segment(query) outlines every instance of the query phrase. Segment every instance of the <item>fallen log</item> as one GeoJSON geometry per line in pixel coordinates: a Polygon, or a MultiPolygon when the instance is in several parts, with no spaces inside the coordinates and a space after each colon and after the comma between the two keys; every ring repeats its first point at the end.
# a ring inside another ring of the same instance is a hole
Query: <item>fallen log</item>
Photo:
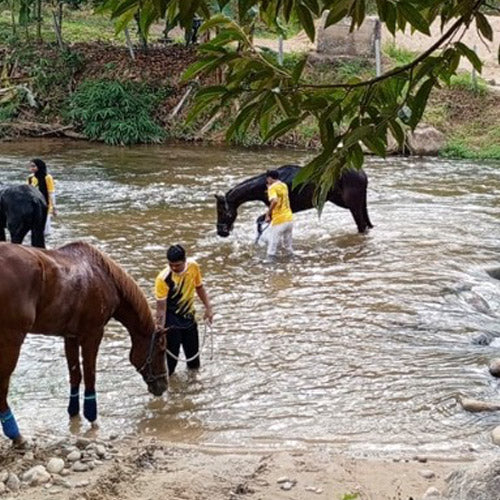
{"type": "Polygon", "coordinates": [[[12,122],[0,122],[0,127],[5,128],[9,128],[22,134],[23,133],[36,137],[57,136],[63,136],[75,139],[87,139],[86,136],[73,130],[73,125],[65,125],[65,126],[35,122],[25,121],[14,121],[12,122]]]}

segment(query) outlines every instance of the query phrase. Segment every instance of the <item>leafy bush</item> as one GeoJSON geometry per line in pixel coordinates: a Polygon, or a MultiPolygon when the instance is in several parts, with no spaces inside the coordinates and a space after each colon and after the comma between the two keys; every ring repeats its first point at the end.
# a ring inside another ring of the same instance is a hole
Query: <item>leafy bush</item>
{"type": "Polygon", "coordinates": [[[164,138],[165,132],[152,118],[154,108],[166,94],[146,86],[130,82],[125,83],[111,80],[98,80],[83,82],[70,99],[68,117],[75,122],[90,139],[102,141],[108,144],[115,145],[119,144],[124,145],[159,142],[164,138]]]}

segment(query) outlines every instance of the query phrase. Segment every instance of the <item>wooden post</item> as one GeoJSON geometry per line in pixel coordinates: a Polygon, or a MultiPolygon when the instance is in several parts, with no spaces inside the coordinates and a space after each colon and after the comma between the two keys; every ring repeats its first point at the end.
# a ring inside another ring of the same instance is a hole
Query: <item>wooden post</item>
{"type": "Polygon", "coordinates": [[[378,18],[375,23],[375,38],[374,43],[375,53],[376,73],[377,78],[382,74],[381,61],[381,24],[378,18]]]}
{"type": "Polygon", "coordinates": [[[128,27],[125,27],[124,32],[127,46],[132,60],[135,60],[135,55],[129,32],[128,27]]]}
{"type": "Polygon", "coordinates": [[[283,46],[283,37],[281,34],[278,38],[278,64],[282,66],[284,61],[283,46]]]}

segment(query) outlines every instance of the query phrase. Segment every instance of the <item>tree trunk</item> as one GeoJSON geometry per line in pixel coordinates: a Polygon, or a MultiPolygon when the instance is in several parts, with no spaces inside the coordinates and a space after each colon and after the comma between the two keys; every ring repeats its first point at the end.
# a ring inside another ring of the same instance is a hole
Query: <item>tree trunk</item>
{"type": "Polygon", "coordinates": [[[37,39],[39,43],[43,42],[42,35],[42,0],[36,0],[36,20],[37,26],[36,30],[37,34],[37,39]]]}
{"type": "Polygon", "coordinates": [[[64,49],[64,44],[62,39],[61,26],[59,25],[58,18],[58,14],[54,9],[52,12],[54,29],[59,47],[62,52],[64,49]]]}
{"type": "Polygon", "coordinates": [[[147,41],[141,29],[140,24],[140,16],[137,12],[134,16],[136,22],[138,35],[141,42],[142,47],[145,53],[148,51],[148,46],[147,41]]]}
{"type": "Polygon", "coordinates": [[[127,46],[132,60],[135,60],[135,55],[129,32],[128,27],[125,27],[124,32],[127,46]]]}

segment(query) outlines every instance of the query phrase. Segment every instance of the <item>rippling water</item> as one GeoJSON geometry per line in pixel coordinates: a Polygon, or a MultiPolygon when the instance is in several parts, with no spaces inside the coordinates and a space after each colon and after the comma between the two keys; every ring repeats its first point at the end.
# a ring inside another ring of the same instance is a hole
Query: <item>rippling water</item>
{"type": "MultiPolygon", "coordinates": [[[[487,362],[500,354],[500,338],[488,346],[476,346],[470,340],[483,332],[499,336],[500,283],[487,275],[484,269],[500,266],[500,165],[430,159],[369,160],[366,169],[370,179],[368,209],[375,227],[368,235],[360,236],[348,211],[329,205],[319,220],[314,210],[297,215],[294,235],[297,258],[272,265],[264,263],[264,249],[254,247],[254,219],[264,211],[258,203],[242,206],[232,237],[223,240],[215,235],[215,193],[222,192],[247,177],[287,162],[304,162],[308,153],[283,150],[254,151],[189,145],[166,147],[111,148],[84,143],[32,142],[0,145],[0,181],[17,183],[25,179],[27,159],[39,156],[47,160],[57,181],[59,214],[49,245],[54,247],[79,238],[93,242],[121,263],[147,291],[152,302],[152,284],[157,271],[164,266],[164,248],[181,241],[202,266],[206,285],[217,310],[214,339],[214,360],[209,360],[209,340],[203,356],[201,373],[190,377],[181,365],[165,398],[153,399],[128,361],[129,335],[120,325],[111,322],[99,354],[97,383],[101,430],[126,432],[138,430],[172,440],[228,445],[279,447],[325,442],[354,453],[423,452],[454,454],[472,447],[482,451],[491,448],[489,430],[500,423],[498,414],[467,414],[456,401],[460,395],[499,400],[500,384],[488,375],[487,362]]],[[[12,382],[10,400],[22,428],[31,433],[68,433],[65,409],[69,389],[61,339],[32,336],[26,342],[12,382]]],[[[89,427],[82,422],[81,433],[89,427]]]]}

